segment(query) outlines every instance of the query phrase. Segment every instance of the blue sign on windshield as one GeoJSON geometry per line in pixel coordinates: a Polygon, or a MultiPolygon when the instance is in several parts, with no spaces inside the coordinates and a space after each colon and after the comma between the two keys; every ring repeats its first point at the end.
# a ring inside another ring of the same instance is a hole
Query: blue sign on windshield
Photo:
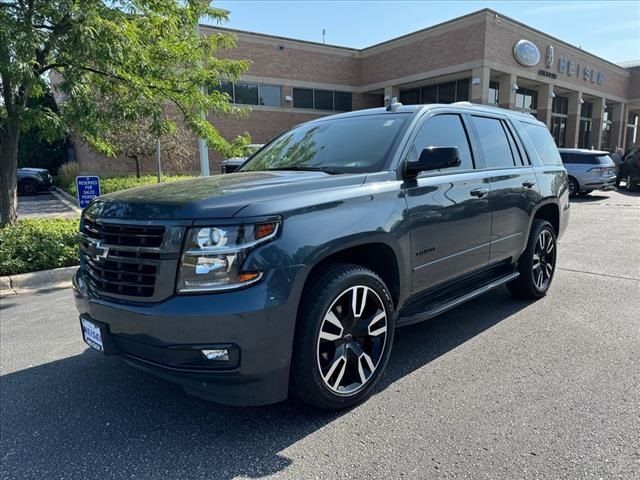
{"type": "Polygon", "coordinates": [[[87,207],[92,200],[100,195],[100,180],[98,176],[76,176],[77,198],[79,207],[83,209],[87,207]]]}

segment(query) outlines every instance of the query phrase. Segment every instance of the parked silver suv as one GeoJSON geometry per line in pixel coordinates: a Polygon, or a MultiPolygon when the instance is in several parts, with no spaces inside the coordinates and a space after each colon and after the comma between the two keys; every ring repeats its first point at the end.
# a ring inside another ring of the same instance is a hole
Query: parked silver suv
{"type": "Polygon", "coordinates": [[[610,190],[615,189],[616,172],[615,165],[607,152],[594,150],[561,148],[559,151],[564,165],[568,173],[569,190],[571,195],[586,195],[590,193],[594,190],[610,190]]]}

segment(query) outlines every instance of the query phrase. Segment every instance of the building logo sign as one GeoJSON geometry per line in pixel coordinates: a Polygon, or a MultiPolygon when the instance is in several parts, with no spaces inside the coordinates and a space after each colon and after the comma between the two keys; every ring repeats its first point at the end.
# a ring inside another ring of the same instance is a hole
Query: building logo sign
{"type": "Polygon", "coordinates": [[[588,66],[582,65],[573,60],[566,57],[560,57],[558,61],[558,73],[565,74],[570,77],[574,77],[581,80],[602,86],[604,82],[605,76],[604,72],[595,70],[595,69],[588,66]]]}
{"type": "Polygon", "coordinates": [[[516,60],[523,66],[532,67],[538,64],[541,58],[540,52],[536,45],[530,41],[522,39],[514,43],[513,53],[516,60]]]}
{"type": "Polygon", "coordinates": [[[545,61],[545,65],[547,69],[551,68],[553,65],[555,57],[555,49],[553,45],[548,45],[546,49],[545,61]]]}

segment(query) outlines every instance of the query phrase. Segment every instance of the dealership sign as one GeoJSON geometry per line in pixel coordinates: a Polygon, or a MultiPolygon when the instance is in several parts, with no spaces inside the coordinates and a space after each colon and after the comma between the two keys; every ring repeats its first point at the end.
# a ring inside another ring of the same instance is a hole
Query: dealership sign
{"type": "MultiPolygon", "coordinates": [[[[605,76],[604,72],[595,69],[589,66],[578,63],[574,60],[567,57],[561,56],[557,62],[557,72],[572,77],[601,86],[604,82],[605,76]]],[[[513,54],[516,60],[522,65],[528,67],[533,67],[540,63],[541,57],[540,51],[534,43],[525,39],[521,39],[516,42],[513,47],[513,54]]],[[[545,55],[545,67],[550,70],[553,66],[555,58],[555,49],[553,45],[547,45],[545,55]]],[[[557,78],[557,74],[551,72],[547,70],[540,69],[537,74],[553,79],[557,78]]]]}

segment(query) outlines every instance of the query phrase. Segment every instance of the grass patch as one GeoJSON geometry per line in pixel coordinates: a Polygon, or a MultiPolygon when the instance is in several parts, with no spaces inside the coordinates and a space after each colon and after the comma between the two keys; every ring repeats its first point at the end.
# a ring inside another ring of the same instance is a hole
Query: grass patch
{"type": "Polygon", "coordinates": [[[78,239],[79,220],[58,218],[50,219],[27,219],[18,221],[16,225],[0,228],[0,276],[11,275],[55,268],[77,265],[79,256],[78,239]]]}
{"type": "MultiPolygon", "coordinates": [[[[136,187],[155,184],[157,183],[157,176],[153,175],[146,175],[139,178],[132,176],[127,176],[104,178],[100,178],[101,190],[101,194],[105,194],[136,187]]],[[[70,182],[60,182],[59,186],[66,191],[75,197],[77,194],[75,179],[70,182]]],[[[162,177],[164,182],[172,182],[193,178],[193,176],[181,175],[168,175],[162,177]]]]}

